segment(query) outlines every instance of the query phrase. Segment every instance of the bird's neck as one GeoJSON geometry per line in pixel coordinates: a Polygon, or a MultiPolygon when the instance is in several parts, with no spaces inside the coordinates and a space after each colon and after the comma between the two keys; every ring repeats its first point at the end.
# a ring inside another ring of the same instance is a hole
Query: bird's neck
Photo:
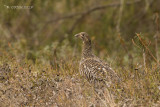
{"type": "Polygon", "coordinates": [[[92,50],[92,48],[91,41],[89,42],[85,42],[83,43],[82,56],[83,59],[93,57],[92,50]]]}

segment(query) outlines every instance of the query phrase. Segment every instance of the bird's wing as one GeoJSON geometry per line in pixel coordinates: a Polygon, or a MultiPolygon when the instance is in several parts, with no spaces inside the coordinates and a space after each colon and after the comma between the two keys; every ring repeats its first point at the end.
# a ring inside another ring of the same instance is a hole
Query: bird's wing
{"type": "Polygon", "coordinates": [[[89,78],[93,78],[98,80],[102,80],[111,81],[115,79],[113,78],[118,78],[117,74],[111,69],[113,68],[109,68],[111,67],[105,65],[105,64],[98,60],[94,59],[87,59],[89,60],[85,60],[81,65],[82,71],[84,71],[86,76],[89,78]]]}
{"type": "Polygon", "coordinates": [[[106,67],[110,68],[114,71],[110,66],[110,65],[102,60],[98,57],[94,55],[94,59],[101,63],[102,64],[106,67]]]}

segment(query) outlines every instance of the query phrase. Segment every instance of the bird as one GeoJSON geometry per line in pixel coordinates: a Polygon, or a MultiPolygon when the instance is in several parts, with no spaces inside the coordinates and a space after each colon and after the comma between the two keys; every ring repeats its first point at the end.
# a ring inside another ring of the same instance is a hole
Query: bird
{"type": "Polygon", "coordinates": [[[80,75],[81,75],[86,78],[89,82],[94,84],[94,85],[101,83],[105,84],[108,88],[109,87],[114,83],[120,80],[119,79],[119,78],[115,71],[105,62],[96,56],[92,51],[92,43],[89,35],[85,32],[81,32],[77,34],[76,33],[75,37],[80,38],[83,42],[82,50],[81,59],[79,63],[79,69],[80,75]]]}

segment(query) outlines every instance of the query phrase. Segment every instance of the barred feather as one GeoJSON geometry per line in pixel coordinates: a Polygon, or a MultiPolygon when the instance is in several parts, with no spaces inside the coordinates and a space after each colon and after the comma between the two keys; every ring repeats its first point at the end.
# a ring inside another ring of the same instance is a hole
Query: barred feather
{"type": "Polygon", "coordinates": [[[79,66],[79,70],[81,75],[85,77],[86,77],[86,79],[90,82],[95,82],[99,81],[98,82],[102,81],[105,82],[103,81],[110,83],[110,84],[116,81],[119,81],[119,78],[112,68],[107,64],[102,61],[102,60],[95,56],[92,52],[92,46],[91,41],[87,33],[83,32],[80,33],[75,35],[77,37],[81,39],[82,39],[83,43],[83,47],[81,59],[79,66]]]}

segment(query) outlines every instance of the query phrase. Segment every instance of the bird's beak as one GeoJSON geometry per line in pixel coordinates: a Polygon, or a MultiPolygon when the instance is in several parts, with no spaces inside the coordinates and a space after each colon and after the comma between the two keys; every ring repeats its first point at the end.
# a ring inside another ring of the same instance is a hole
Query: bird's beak
{"type": "Polygon", "coordinates": [[[79,37],[80,35],[81,34],[76,34],[75,37],[79,37]]]}

